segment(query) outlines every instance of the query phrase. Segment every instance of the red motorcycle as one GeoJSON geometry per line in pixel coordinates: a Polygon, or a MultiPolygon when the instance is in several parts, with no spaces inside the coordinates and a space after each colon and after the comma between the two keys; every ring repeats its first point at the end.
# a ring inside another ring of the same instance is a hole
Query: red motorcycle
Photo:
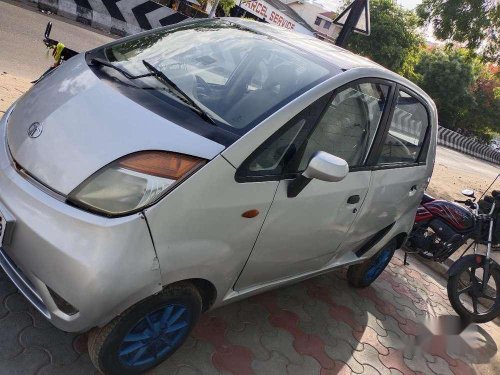
{"type": "MultiPolygon", "coordinates": [[[[498,246],[500,238],[500,191],[494,191],[489,195],[483,195],[477,203],[473,190],[465,190],[461,192],[468,198],[466,200],[453,202],[435,199],[429,195],[425,194],[417,211],[414,226],[406,244],[406,252],[415,253],[426,259],[442,262],[448,258],[470,240],[472,240],[465,249],[458,260],[448,270],[449,277],[447,287],[451,305],[460,316],[467,320],[480,323],[489,321],[500,315],[500,266],[490,256],[493,247],[498,246]],[[486,255],[478,254],[479,245],[486,245],[486,255]],[[474,253],[465,255],[472,248],[474,253]],[[465,207],[456,203],[463,203],[465,207]]],[[[500,173],[490,186],[499,178],[500,173]]]]}

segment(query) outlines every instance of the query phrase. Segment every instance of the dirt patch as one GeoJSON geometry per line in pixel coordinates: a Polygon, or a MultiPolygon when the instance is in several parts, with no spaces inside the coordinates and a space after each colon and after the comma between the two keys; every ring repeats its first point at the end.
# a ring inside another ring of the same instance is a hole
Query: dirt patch
{"type": "Polygon", "coordinates": [[[6,72],[0,72],[0,117],[7,109],[16,99],[27,91],[32,85],[28,79],[22,78],[17,77],[6,72]]]}
{"type": "MultiPolygon", "coordinates": [[[[434,197],[450,200],[458,199],[463,201],[464,197],[461,193],[464,188],[474,189],[478,198],[489,187],[498,173],[500,173],[500,167],[443,147],[438,147],[434,171],[427,192],[434,197]]],[[[500,177],[491,188],[500,190],[500,177]]]]}

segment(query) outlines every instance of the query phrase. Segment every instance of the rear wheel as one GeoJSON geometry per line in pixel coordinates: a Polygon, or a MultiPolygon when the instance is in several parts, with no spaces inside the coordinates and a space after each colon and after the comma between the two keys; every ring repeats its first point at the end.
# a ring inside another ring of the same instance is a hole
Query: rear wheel
{"type": "Polygon", "coordinates": [[[373,256],[361,263],[355,265],[349,266],[347,274],[347,279],[350,285],[357,288],[363,288],[368,286],[378,278],[390,261],[397,247],[397,243],[395,239],[393,239],[373,256]]]}
{"type": "Polygon", "coordinates": [[[449,277],[447,285],[448,296],[452,306],[459,316],[469,321],[473,322],[482,323],[490,321],[500,315],[500,271],[497,269],[491,269],[490,279],[487,287],[484,291],[482,282],[483,274],[483,269],[482,265],[468,263],[464,263],[462,267],[452,276],[449,277]]]}
{"type": "Polygon", "coordinates": [[[94,365],[104,374],[140,374],[156,366],[172,355],[183,343],[198,320],[202,307],[202,301],[199,293],[195,287],[188,283],[179,283],[166,288],[162,293],[142,301],[125,312],[102,328],[96,328],[90,332],[88,342],[89,355],[94,365]]]}

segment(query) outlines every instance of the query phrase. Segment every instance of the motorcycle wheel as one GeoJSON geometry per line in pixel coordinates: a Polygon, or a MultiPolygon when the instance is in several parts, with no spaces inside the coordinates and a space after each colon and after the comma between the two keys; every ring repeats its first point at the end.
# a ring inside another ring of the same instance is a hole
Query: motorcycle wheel
{"type": "Polygon", "coordinates": [[[469,321],[479,323],[484,323],[492,320],[500,315],[500,271],[497,269],[491,269],[491,273],[490,280],[493,279],[492,287],[483,292],[482,289],[482,283],[483,267],[480,265],[472,265],[469,263],[462,266],[457,273],[449,277],[447,285],[448,297],[453,308],[460,317],[469,321]]]}

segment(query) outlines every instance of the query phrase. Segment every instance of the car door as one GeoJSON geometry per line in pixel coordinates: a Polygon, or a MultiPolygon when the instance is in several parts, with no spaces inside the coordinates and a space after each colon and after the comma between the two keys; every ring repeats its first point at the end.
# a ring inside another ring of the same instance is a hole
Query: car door
{"type": "MultiPolygon", "coordinates": [[[[428,165],[427,156],[431,137],[430,112],[419,95],[404,87],[398,85],[394,99],[394,103],[384,130],[379,132],[374,142],[374,146],[367,162],[367,168],[372,169],[372,179],[369,193],[366,198],[366,202],[359,215],[356,225],[351,228],[347,240],[339,251],[337,256],[341,256],[348,251],[354,250],[385,228],[389,228],[399,221],[399,227],[409,230],[413,222],[415,211],[429,182],[428,178],[432,170],[432,165],[428,165]]],[[[362,252],[357,252],[358,257],[370,249],[364,246],[362,252]]]]}
{"type": "Polygon", "coordinates": [[[386,113],[385,109],[390,101],[394,85],[380,80],[359,80],[341,87],[325,98],[327,104],[319,121],[311,128],[303,127],[300,118],[291,121],[247,159],[237,172],[241,182],[246,178],[252,179],[259,175],[279,179],[279,184],[272,204],[251,254],[235,286],[236,291],[318,269],[328,262],[344,239],[362,206],[370,186],[371,169],[355,169],[364,164],[378,127],[386,113]],[[287,192],[290,182],[304,171],[312,155],[318,151],[324,151],[344,159],[349,163],[351,170],[343,180],[338,182],[327,182],[314,179],[295,197],[289,198],[287,192]],[[283,155],[284,167],[275,174],[273,169],[276,163],[274,155],[283,155]]]}

